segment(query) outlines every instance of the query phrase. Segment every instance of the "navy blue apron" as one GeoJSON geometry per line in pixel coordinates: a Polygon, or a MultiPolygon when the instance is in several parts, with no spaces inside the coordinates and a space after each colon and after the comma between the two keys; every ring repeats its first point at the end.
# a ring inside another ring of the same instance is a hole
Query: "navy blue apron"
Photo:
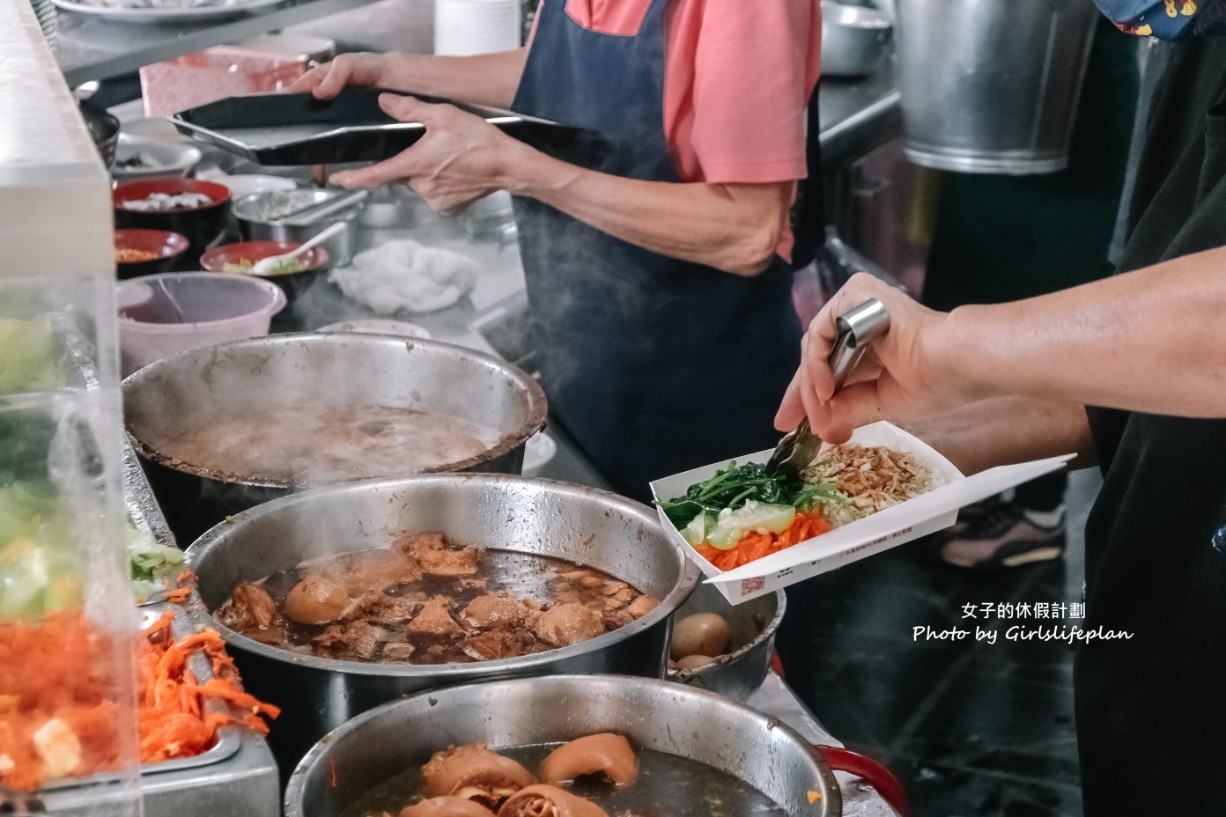
{"type": "MultiPolygon", "coordinates": [[[[771,427],[774,414],[799,361],[800,324],[791,301],[791,269],[778,256],[764,274],[750,279],[656,254],[615,238],[535,200],[516,197],[515,211],[541,376],[554,418],[572,435],[616,491],[640,499],[649,497],[648,481],[679,471],[773,446],[780,435],[771,427]]],[[[663,123],[666,0],[653,0],[637,36],[610,35],[585,29],[565,14],[564,0],[549,0],[543,5],[513,109],[595,131],[609,149],[577,162],[600,172],[644,180],[680,182],[668,149],[663,123]]]]}

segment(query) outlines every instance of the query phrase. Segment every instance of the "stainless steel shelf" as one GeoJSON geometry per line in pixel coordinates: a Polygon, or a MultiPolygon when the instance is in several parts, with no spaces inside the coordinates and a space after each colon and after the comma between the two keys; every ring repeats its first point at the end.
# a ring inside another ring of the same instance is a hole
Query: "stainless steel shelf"
{"type": "Polygon", "coordinates": [[[365,6],[375,0],[287,0],[279,6],[220,21],[205,20],[197,24],[149,24],[111,21],[93,15],[59,11],[56,58],[68,84],[74,86],[90,80],[102,80],[130,73],[149,63],[170,59],[216,45],[229,43],[321,17],[365,6]]]}

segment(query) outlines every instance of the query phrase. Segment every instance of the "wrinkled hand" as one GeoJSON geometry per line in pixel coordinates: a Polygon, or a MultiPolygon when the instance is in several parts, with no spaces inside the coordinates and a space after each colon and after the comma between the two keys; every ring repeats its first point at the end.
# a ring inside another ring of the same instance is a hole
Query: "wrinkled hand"
{"type": "Polygon", "coordinates": [[[379,97],[380,108],[402,122],[421,122],[426,128],[426,133],[417,143],[392,158],[365,168],[337,173],[330,180],[343,187],[372,187],[391,182],[405,182],[434,209],[443,212],[455,212],[499,188],[499,177],[510,164],[511,157],[522,145],[479,117],[447,104],[432,104],[410,97],[384,94],[379,97]]]}
{"type": "Polygon", "coordinates": [[[347,85],[382,87],[395,87],[394,54],[363,53],[342,54],[332,61],[317,66],[296,79],[289,88],[290,92],[312,92],[317,99],[332,99],[347,85]]]}
{"type": "Polygon", "coordinates": [[[778,430],[792,430],[806,414],[812,429],[823,440],[834,443],[845,442],[856,427],[881,419],[907,422],[945,411],[971,397],[965,387],[933,350],[941,326],[948,316],[925,308],[900,291],[865,273],[859,273],[840,289],[813,320],[802,340],[802,362],[788,389],[774,422],[778,430]],[[888,333],[874,341],[839,393],[835,395],[833,375],[827,361],[836,335],[835,318],[871,298],[881,299],[891,320],[888,333]]]}

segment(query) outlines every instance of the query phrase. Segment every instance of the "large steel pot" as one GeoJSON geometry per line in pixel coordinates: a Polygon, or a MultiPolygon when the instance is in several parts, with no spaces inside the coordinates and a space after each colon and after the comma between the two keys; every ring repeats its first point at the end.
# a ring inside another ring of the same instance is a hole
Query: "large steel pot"
{"type": "Polygon", "coordinates": [[[558,557],[603,570],[662,600],[657,608],[639,620],[597,638],[560,649],[510,659],[443,666],[362,663],[309,656],[264,645],[216,624],[232,648],[249,691],[285,709],[271,729],[270,743],[284,770],[292,767],[313,742],[354,715],[410,692],[485,678],[562,673],[614,673],[663,677],[672,613],[688,597],[698,578],[698,570],[661,530],[656,515],[642,505],[597,489],[505,475],[449,474],[357,483],[305,491],[251,509],[212,529],[188,549],[187,560],[196,575],[201,600],[210,611],[218,607],[239,580],[255,580],[321,555],[383,546],[403,531],[441,531],[454,541],[558,557]]]}
{"type": "Polygon", "coordinates": [[[432,341],[357,334],[299,334],[252,338],[205,347],[160,360],[128,376],[123,383],[125,422],[170,527],[182,542],[189,542],[227,516],[292,492],[297,486],[284,481],[218,472],[204,463],[188,463],[167,456],[160,448],[188,425],[242,415],[250,410],[279,406],[380,405],[443,412],[499,430],[501,437],[496,446],[471,459],[438,465],[428,471],[520,473],[526,440],[544,426],[547,409],[544,394],[536,380],[501,359],[459,346],[432,341]]]}
{"type": "Polygon", "coordinates": [[[903,113],[906,157],[918,164],[952,171],[1023,174],[1052,172],[1066,167],[1074,116],[1098,14],[1090,0],[896,0],[897,77],[903,113]]]}
{"type": "MultiPolygon", "coordinates": [[[[796,817],[835,817],[842,813],[842,799],[831,768],[867,774],[901,814],[907,810],[901,788],[884,767],[859,755],[831,747],[816,748],[779,721],[714,694],[669,682],[637,678],[558,676],[535,681],[513,680],[470,685],[415,696],[383,706],[347,723],[312,748],[293,773],[285,795],[285,817],[336,817],[360,796],[392,776],[425,763],[433,753],[453,745],[484,743],[495,749],[568,740],[607,730],[625,735],[635,746],[696,760],[753,786],[796,817]]],[[[661,791],[658,812],[693,816],[696,804],[677,802],[675,792],[661,791]]],[[[635,786],[650,786],[650,775],[642,775],[635,786]]]]}

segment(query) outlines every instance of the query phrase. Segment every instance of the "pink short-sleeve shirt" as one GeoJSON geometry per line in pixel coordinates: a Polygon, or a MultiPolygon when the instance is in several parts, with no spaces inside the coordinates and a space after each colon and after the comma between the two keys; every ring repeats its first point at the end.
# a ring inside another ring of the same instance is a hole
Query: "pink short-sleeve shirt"
{"type": "MultiPolygon", "coordinates": [[[[714,183],[766,183],[800,179],[806,175],[805,108],[820,74],[821,21],[819,0],[671,0],[665,20],[664,134],[681,180],[714,183]]],[[[637,32],[652,0],[564,0],[567,14],[585,28],[615,35],[632,36],[637,32]]],[[[792,241],[789,233],[781,240],[780,253],[789,256],[792,241]]]]}

